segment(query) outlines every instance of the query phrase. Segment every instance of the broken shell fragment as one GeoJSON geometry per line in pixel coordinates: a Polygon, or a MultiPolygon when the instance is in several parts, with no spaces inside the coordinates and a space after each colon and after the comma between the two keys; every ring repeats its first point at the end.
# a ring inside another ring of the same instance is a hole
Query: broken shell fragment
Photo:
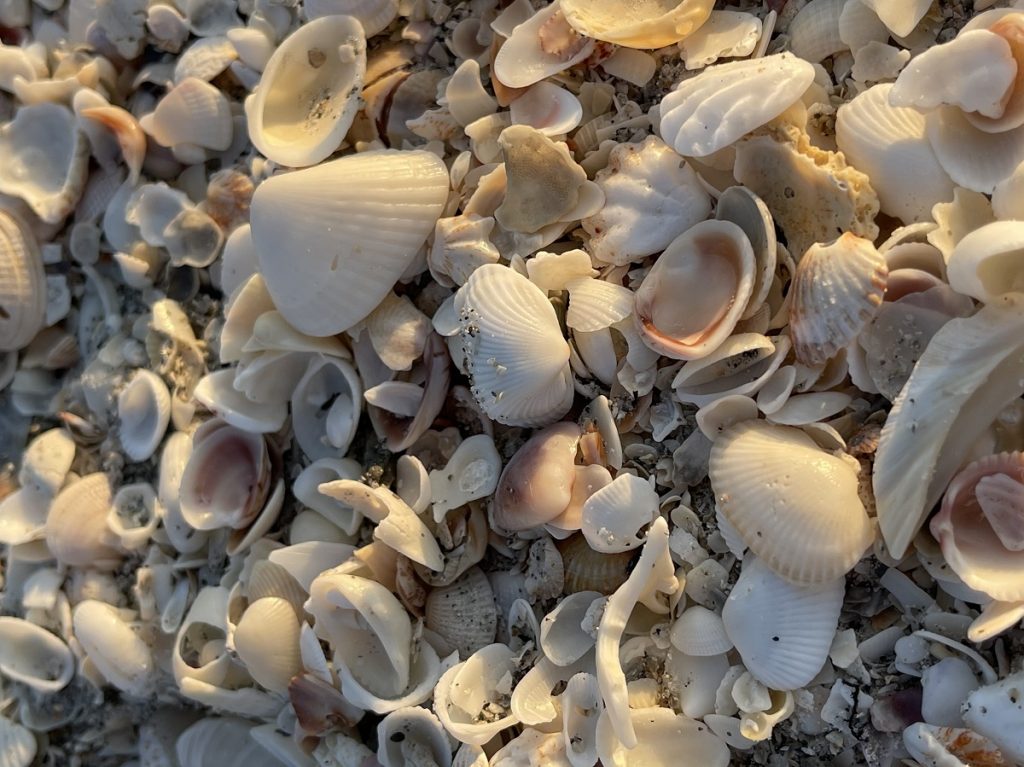
{"type": "Polygon", "coordinates": [[[580,35],[567,23],[558,0],[556,0],[516,26],[498,51],[493,64],[493,74],[507,88],[526,88],[581,62],[594,52],[595,40],[580,35]]]}
{"type": "Polygon", "coordinates": [[[1024,224],[1018,221],[997,221],[974,229],[956,244],[947,262],[948,278],[950,286],[959,293],[970,296],[984,303],[990,302],[1007,293],[1024,290],[1024,270],[1021,265],[1024,260],[1024,224]]]}
{"type": "Polygon", "coordinates": [[[605,553],[618,553],[639,547],[643,542],[641,535],[643,528],[653,521],[658,512],[659,503],[657,494],[649,482],[631,474],[623,473],[614,479],[611,483],[592,494],[583,505],[581,529],[588,542],[596,550],[605,553]]]}
{"type": "Polygon", "coordinates": [[[561,7],[567,21],[580,33],[599,40],[633,48],[650,49],[659,48],[679,42],[699,28],[708,18],[714,3],[710,0],[658,0],[654,2],[632,3],[615,0],[603,3],[591,3],[584,0],[561,0],[561,7]]]}
{"type": "Polygon", "coordinates": [[[20,618],[6,616],[0,618],[0,671],[8,678],[44,693],[54,693],[64,688],[71,680],[75,672],[75,662],[69,648],[58,636],[35,624],[20,618]]]}

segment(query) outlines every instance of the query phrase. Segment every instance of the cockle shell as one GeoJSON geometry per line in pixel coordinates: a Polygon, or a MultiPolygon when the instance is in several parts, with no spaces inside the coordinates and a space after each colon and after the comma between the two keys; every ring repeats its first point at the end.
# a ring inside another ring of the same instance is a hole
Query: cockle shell
{"type": "Polygon", "coordinates": [[[795,583],[810,584],[831,580],[845,573],[857,562],[874,539],[874,529],[858,496],[857,462],[827,453],[802,431],[794,428],[770,425],[760,421],[746,421],[730,428],[716,440],[711,450],[709,473],[721,513],[736,529],[749,548],[781,576],[795,583]]]}
{"type": "Polygon", "coordinates": [[[1007,293],[1024,290],[1024,224],[1018,221],[998,221],[974,229],[956,244],[947,262],[948,280],[951,287],[959,293],[970,296],[984,303],[990,302],[1007,293]]]}
{"type": "Polygon", "coordinates": [[[536,433],[515,454],[504,467],[498,482],[491,510],[494,522],[499,528],[512,532],[529,529],[553,520],[561,514],[569,504],[575,478],[574,463],[581,430],[575,423],[564,422],[556,424],[536,433]]]}
{"type": "Polygon", "coordinates": [[[64,564],[70,566],[87,566],[99,569],[114,569],[122,556],[113,546],[114,540],[106,525],[106,519],[112,500],[112,491],[109,479],[105,474],[98,472],[86,476],[66,486],[54,499],[46,519],[46,543],[54,557],[64,564]]]}
{"type": "Polygon", "coordinates": [[[602,764],[608,767],[666,767],[681,763],[706,765],[710,767],[726,767],[730,762],[729,748],[706,725],[674,711],[669,707],[631,709],[629,713],[632,727],[637,734],[638,745],[631,748],[617,739],[608,709],[601,716],[597,725],[598,754],[602,764]]]}
{"type": "Polygon", "coordinates": [[[584,60],[594,52],[594,40],[581,36],[570,27],[563,14],[559,0],[556,0],[516,26],[498,51],[493,64],[493,73],[501,83],[509,88],[524,88],[539,82],[584,60]]]}
{"type": "Polygon", "coordinates": [[[147,369],[137,369],[118,397],[118,414],[120,421],[119,435],[123,449],[128,458],[135,462],[148,460],[155,452],[163,437],[170,420],[171,402],[170,393],[160,377],[147,369]]]}
{"type": "Polygon", "coordinates": [[[27,620],[10,616],[0,618],[0,673],[12,680],[44,693],[54,693],[64,688],[71,680],[75,672],[75,663],[69,647],[58,636],[27,620]]]}
{"type": "Polygon", "coordinates": [[[584,0],[562,0],[561,7],[567,21],[580,33],[599,40],[628,47],[647,49],[659,48],[679,42],[700,27],[708,18],[714,3],[710,0],[656,0],[639,4],[615,1],[599,4],[589,3],[584,0]]]}
{"type": "Polygon", "coordinates": [[[706,218],[710,211],[710,197],[700,184],[694,171],[669,147],[655,136],[648,136],[642,143],[617,144],[610,153],[607,164],[594,179],[605,194],[605,204],[597,214],[581,221],[583,228],[590,236],[590,251],[599,261],[620,265],[660,252],[688,229],[706,218]]]}
{"type": "Polygon", "coordinates": [[[24,222],[8,211],[2,210],[0,214],[0,311],[0,352],[15,351],[27,345],[43,327],[47,303],[46,277],[40,252],[34,236],[24,222]]]}
{"type": "Polygon", "coordinates": [[[581,529],[588,542],[596,550],[605,553],[618,553],[636,548],[643,543],[641,532],[657,515],[659,504],[657,493],[648,481],[631,474],[623,473],[618,476],[608,485],[596,491],[583,504],[581,529]]]}
{"type": "Polygon", "coordinates": [[[424,151],[371,151],[272,178],[258,186],[251,203],[251,227],[263,277],[277,309],[296,329],[313,336],[333,335],[363,320],[380,302],[406,270],[434,227],[448,195],[448,171],[437,156],[424,151]],[[298,263],[292,256],[302,254],[298,263]]]}
{"type": "Polygon", "coordinates": [[[91,660],[107,680],[122,691],[133,696],[142,696],[148,691],[154,670],[154,662],[149,648],[144,641],[121,617],[116,607],[96,600],[85,600],[77,605],[73,612],[74,635],[91,660]]]}
{"type": "Polygon", "coordinates": [[[811,64],[787,53],[760,58],[712,65],[695,77],[683,81],[661,101],[659,131],[663,139],[683,156],[706,157],[731,144],[747,133],[758,128],[782,113],[797,101],[814,79],[814,70],[811,64]]]}
{"type": "Polygon", "coordinates": [[[819,364],[833,356],[856,337],[878,309],[885,293],[888,268],[885,259],[869,241],[845,232],[836,240],[826,245],[817,243],[808,250],[798,263],[790,290],[793,297],[790,309],[790,331],[797,360],[806,364],[819,364]]]}
{"type": "Polygon", "coordinates": [[[355,118],[366,64],[366,42],[363,30],[357,20],[350,16],[324,16],[310,21],[288,36],[277,48],[266,65],[256,90],[246,99],[245,107],[249,137],[260,152],[275,162],[292,167],[305,167],[323,161],[337,149],[355,118]]]}
{"type": "Polygon", "coordinates": [[[302,671],[299,647],[299,622],[292,605],[285,599],[277,597],[263,597],[250,603],[238,623],[233,635],[233,644],[240,658],[254,679],[269,690],[285,694],[291,678],[302,671]]]}
{"type": "Polygon", "coordinates": [[[5,717],[0,717],[0,766],[5,767],[29,767],[33,762],[36,756],[38,746],[32,730],[5,717]]]}
{"type": "Polygon", "coordinates": [[[636,293],[636,325],[645,343],[652,349],[674,359],[698,359],[711,353],[729,336],[747,305],[754,285],[755,262],[750,242],[739,227],[727,221],[705,221],[692,227],[673,241],[655,262],[636,293]]]}
{"type": "Polygon", "coordinates": [[[540,131],[547,136],[558,136],[567,134],[579,125],[583,115],[582,105],[577,97],[567,90],[547,81],[542,81],[531,86],[511,104],[510,111],[512,123],[527,125],[540,131]]]}
{"type": "Polygon", "coordinates": [[[727,634],[721,615],[700,605],[693,605],[685,610],[672,625],[670,637],[673,647],[690,656],[704,657],[725,654],[733,648],[733,641],[727,634]]]}
{"type": "Polygon", "coordinates": [[[583,535],[575,535],[559,543],[559,550],[562,556],[565,573],[565,593],[570,594],[587,591],[593,591],[606,595],[613,593],[624,582],[630,571],[634,554],[628,551],[620,554],[604,554],[594,551],[583,535]]]}
{"type": "Polygon", "coordinates": [[[844,578],[835,578],[812,585],[800,586],[781,578],[759,558],[749,556],[744,559],[742,572],[725,605],[722,615],[726,631],[750,672],[768,687],[778,690],[798,689],[811,681],[826,662],[836,629],[845,591],[844,578]]]}
{"type": "Polygon", "coordinates": [[[169,147],[198,147],[203,149],[224,150],[231,144],[233,125],[228,101],[220,90],[201,79],[189,77],[174,86],[170,91],[157,105],[154,111],[142,117],[139,122],[144,131],[160,144],[169,147]]]}
{"type": "Polygon", "coordinates": [[[434,704],[435,712],[446,730],[461,742],[482,746],[499,732],[517,722],[517,718],[499,702],[501,694],[498,689],[503,677],[511,673],[514,666],[514,654],[507,645],[491,644],[480,649],[469,658],[445,671],[441,676],[434,691],[434,704]]]}
{"type": "Polygon", "coordinates": [[[450,585],[434,589],[428,594],[424,608],[425,626],[440,635],[458,650],[460,658],[467,658],[478,650],[494,641],[497,624],[497,612],[492,588],[483,572],[478,567],[472,567],[450,585]]]}

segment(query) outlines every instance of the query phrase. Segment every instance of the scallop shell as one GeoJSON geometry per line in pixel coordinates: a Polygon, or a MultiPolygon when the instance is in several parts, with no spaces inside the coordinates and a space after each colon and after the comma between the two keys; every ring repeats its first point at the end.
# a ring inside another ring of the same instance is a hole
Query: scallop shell
{"type": "Polygon", "coordinates": [[[733,640],[727,635],[721,615],[698,604],[686,609],[672,624],[671,641],[674,647],[687,655],[699,657],[719,655],[726,653],[733,648],[733,640]]]}
{"type": "Polygon", "coordinates": [[[475,398],[487,415],[500,423],[522,426],[538,426],[555,421],[567,412],[574,394],[569,364],[569,346],[562,336],[555,313],[544,294],[527,279],[506,266],[488,264],[477,268],[455,296],[454,307],[458,315],[460,347],[475,398]]]}
{"type": "Polygon", "coordinates": [[[840,33],[840,18],[847,0],[812,0],[799,11],[789,24],[790,50],[797,56],[812,63],[817,63],[848,48],[840,33]]]}
{"type": "Polygon", "coordinates": [[[109,480],[105,474],[98,472],[86,476],[65,487],[55,498],[46,519],[46,543],[54,557],[63,564],[71,566],[87,566],[99,569],[114,569],[122,557],[113,546],[113,541],[106,524],[107,514],[112,501],[112,491],[109,480]]]}
{"type": "Polygon", "coordinates": [[[813,65],[787,53],[760,58],[713,65],[694,77],[683,81],[661,101],[659,131],[663,139],[681,155],[693,157],[706,157],[733,143],[745,134],[765,124],[783,112],[799,99],[814,79],[813,65]]]}
{"type": "Polygon", "coordinates": [[[492,520],[500,529],[512,532],[529,529],[553,520],[565,510],[570,502],[575,474],[574,463],[581,430],[575,423],[563,422],[551,426],[535,434],[515,453],[504,468],[499,479],[491,509],[492,520]]]}
{"type": "Polygon", "coordinates": [[[947,263],[949,285],[959,293],[970,296],[984,303],[993,302],[1006,293],[1024,290],[1024,269],[1020,268],[1024,256],[1024,223],[1017,221],[998,221],[980,227],[970,232],[957,243],[947,263]]]}
{"type": "Polygon", "coordinates": [[[303,10],[306,18],[310,21],[324,16],[343,15],[353,17],[359,21],[367,38],[372,37],[386,29],[397,16],[399,8],[398,0],[303,0],[303,10]]]}
{"type": "Polygon", "coordinates": [[[367,316],[378,305],[409,266],[439,218],[448,193],[448,171],[437,156],[423,151],[370,151],[272,178],[258,186],[251,203],[251,227],[263,277],[275,305],[292,326],[312,336],[330,336],[349,328],[367,316]],[[306,254],[298,263],[291,257],[294,253],[306,254]]]}
{"type": "Polygon", "coordinates": [[[197,147],[219,151],[227,149],[231,142],[233,133],[233,123],[228,101],[221,91],[212,85],[195,77],[188,77],[173,87],[170,91],[157,105],[154,111],[140,118],[139,123],[143,130],[158,143],[167,147],[197,147]]]}
{"type": "Polygon", "coordinates": [[[773,339],[754,333],[739,333],[730,336],[717,348],[705,357],[685,363],[676,375],[672,382],[676,398],[681,402],[688,403],[703,407],[725,396],[740,395],[753,395],[764,385],[781,365],[790,349],[790,343],[787,336],[779,336],[773,339]]]}
{"type": "Polygon", "coordinates": [[[890,106],[889,99],[893,84],[884,83],[873,86],[838,108],[836,122],[836,142],[850,163],[868,175],[878,195],[882,211],[909,223],[931,220],[931,209],[936,204],[953,198],[953,182],[940,164],[926,136],[926,119],[917,110],[890,106]]]}
{"type": "Polygon", "coordinates": [[[797,360],[805,364],[815,365],[823,363],[852,341],[870,320],[882,302],[885,293],[888,270],[885,257],[878,252],[870,241],[846,233],[828,245],[814,244],[798,263],[791,288],[790,329],[797,360]]]}
{"type": "Polygon", "coordinates": [[[35,238],[24,222],[8,211],[2,210],[0,214],[0,352],[17,351],[27,345],[43,327],[47,304],[46,278],[41,255],[35,238]]]}
{"type": "Polygon", "coordinates": [[[636,548],[642,544],[641,532],[658,514],[659,500],[656,492],[648,481],[624,472],[618,476],[608,485],[596,491],[583,504],[581,529],[590,546],[603,553],[619,553],[636,548]]]}
{"type": "Polygon", "coordinates": [[[423,354],[426,341],[431,329],[430,321],[412,302],[407,296],[400,297],[390,292],[380,304],[366,319],[366,326],[370,342],[382,362],[393,371],[408,371],[423,354]]]}
{"type": "Polygon", "coordinates": [[[721,513],[736,529],[748,547],[781,576],[798,584],[822,583],[844,574],[857,562],[874,539],[874,530],[858,494],[857,463],[821,450],[812,439],[798,429],[771,425],[758,421],[745,421],[729,429],[714,442],[711,452],[709,473],[721,513]]]}
{"type": "Polygon", "coordinates": [[[842,577],[809,586],[799,586],[779,577],[760,558],[746,557],[740,577],[730,593],[722,613],[725,628],[748,670],[759,680],[774,690],[793,690],[807,685],[818,673],[826,662],[837,626],[845,591],[845,583],[842,577]]]}
{"type": "Polygon", "coordinates": [[[493,63],[492,72],[501,83],[509,88],[521,88],[530,86],[579,63],[594,52],[594,41],[576,34],[565,20],[559,1],[556,0],[516,26],[498,51],[493,63]]]}
{"type": "Polygon", "coordinates": [[[87,599],[76,606],[72,614],[75,637],[82,647],[90,660],[107,680],[121,691],[140,698],[149,691],[155,667],[151,652],[145,642],[121,617],[116,607],[96,600],[87,599]]]}
{"type": "Polygon", "coordinates": [[[169,424],[171,405],[170,393],[160,377],[147,369],[137,369],[118,396],[119,438],[126,455],[132,462],[141,462],[149,459],[156,451],[169,424]]]}
{"type": "Polygon", "coordinates": [[[75,672],[75,663],[70,649],[58,636],[29,621],[14,617],[0,617],[0,671],[6,677],[43,693],[54,693],[64,688],[71,680],[75,672]]]}
{"type": "Polygon", "coordinates": [[[705,725],[682,714],[678,714],[670,708],[635,708],[628,713],[639,744],[631,749],[615,737],[609,710],[602,713],[597,725],[597,749],[602,765],[609,767],[669,767],[678,763],[707,765],[707,767],[727,767],[730,763],[729,747],[705,725]]]}
{"type": "MultiPolygon", "coordinates": [[[[59,224],[75,207],[84,189],[88,173],[89,149],[85,136],[78,128],[74,114],[61,104],[41,103],[20,107],[13,120],[0,127],[0,153],[11,159],[0,167],[0,192],[20,197],[46,223],[59,224]]],[[[10,231],[11,224],[4,222],[4,240],[14,236],[10,231]]]]}
{"type": "Polygon", "coordinates": [[[291,678],[302,671],[299,649],[299,623],[291,603],[285,599],[276,597],[264,597],[251,602],[242,615],[233,634],[233,643],[239,657],[255,680],[269,690],[285,694],[291,678]]]}
{"type": "Polygon", "coordinates": [[[708,220],[692,227],[670,244],[647,274],[636,293],[636,325],[645,343],[652,349],[674,359],[697,360],[711,353],[730,335],[751,296],[755,277],[755,261],[750,242],[739,227],[729,222],[708,220]]]}
{"type": "Polygon", "coordinates": [[[310,21],[288,36],[277,48],[267,63],[257,88],[246,100],[245,109],[250,140],[263,155],[280,164],[295,167],[314,165],[326,159],[338,148],[355,119],[366,65],[366,41],[363,29],[352,16],[324,16],[310,21]]]}
{"type": "Polygon", "coordinates": [[[346,454],[354,436],[361,412],[362,386],[353,364],[337,358],[317,355],[311,358],[305,373],[294,388],[291,401],[292,423],[296,439],[306,456],[313,460],[346,454]]]}
{"type": "Polygon", "coordinates": [[[607,42],[633,48],[650,49],[659,48],[679,42],[699,28],[708,18],[714,5],[713,0],[660,0],[640,4],[616,1],[597,4],[579,0],[562,0],[561,6],[567,21],[582,34],[607,42]]]}
{"type": "Polygon", "coordinates": [[[583,535],[575,535],[559,543],[559,550],[562,556],[565,573],[564,589],[566,594],[592,591],[605,595],[613,593],[626,579],[630,570],[634,554],[628,551],[618,554],[604,554],[594,551],[583,535]]]}
{"type": "Polygon", "coordinates": [[[468,570],[451,585],[435,588],[428,594],[424,610],[425,626],[446,640],[458,650],[460,658],[467,658],[478,650],[494,641],[497,627],[497,611],[491,586],[483,572],[477,566],[468,570]]]}

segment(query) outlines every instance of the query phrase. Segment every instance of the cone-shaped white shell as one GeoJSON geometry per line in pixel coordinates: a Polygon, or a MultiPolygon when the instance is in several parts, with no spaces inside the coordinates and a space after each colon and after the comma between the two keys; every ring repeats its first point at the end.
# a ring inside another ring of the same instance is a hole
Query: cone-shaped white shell
{"type": "Polygon", "coordinates": [[[360,23],[352,16],[325,16],[306,23],[291,34],[277,47],[266,66],[256,90],[246,99],[245,106],[249,136],[258,150],[273,161],[287,166],[302,167],[322,162],[337,149],[355,118],[366,64],[366,40],[360,23]]]}
{"type": "Polygon", "coordinates": [[[823,363],[852,341],[875,313],[885,293],[888,270],[885,259],[869,241],[845,232],[833,243],[813,245],[798,262],[791,289],[790,329],[797,360],[812,365],[823,363]]]}
{"type": "Polygon", "coordinates": [[[900,557],[978,438],[989,426],[1004,406],[1024,394],[1024,305],[1014,293],[984,307],[972,317],[951,319],[932,338],[894,404],[882,432],[875,463],[873,484],[880,530],[893,557],[900,557]]]}
{"type": "Polygon", "coordinates": [[[693,157],[705,157],[731,144],[747,133],[763,125],[783,112],[798,100],[814,79],[814,69],[811,64],[787,53],[767,57],[713,65],[694,77],[683,81],[661,101],[659,131],[663,139],[681,155],[693,157]]]}
{"type": "Polygon", "coordinates": [[[554,310],[543,292],[527,279],[510,268],[495,264],[486,264],[475,270],[455,297],[454,308],[458,314],[460,346],[474,396],[489,417],[501,423],[520,426],[538,426],[553,422],[566,413],[571,405],[574,393],[569,364],[569,345],[562,336],[554,310]]]}
{"type": "Polygon", "coordinates": [[[638,746],[631,748],[626,747],[616,737],[611,725],[611,719],[607,709],[601,716],[597,725],[598,754],[602,765],[609,767],[669,767],[680,764],[704,765],[708,767],[727,767],[730,762],[729,748],[704,724],[677,713],[668,707],[631,709],[629,715],[638,739],[638,746]]]}
{"type": "Polygon", "coordinates": [[[562,10],[570,24],[581,33],[600,40],[629,47],[647,49],[660,48],[680,41],[697,29],[707,20],[714,4],[711,0],[661,0],[639,3],[610,0],[600,3],[587,2],[587,0],[562,0],[562,10]]]}
{"type": "Polygon", "coordinates": [[[233,634],[234,647],[247,670],[256,681],[271,691],[286,694],[291,678],[302,671],[299,647],[299,623],[291,603],[284,599],[276,597],[265,597],[256,600],[247,607],[233,634]]]}
{"type": "Polygon", "coordinates": [[[252,238],[259,257],[260,269],[274,303],[290,324],[308,335],[327,336],[346,330],[367,316],[380,302],[406,270],[433,229],[448,195],[448,173],[442,160],[426,151],[371,151],[272,178],[258,186],[251,205],[252,238]]]}
{"type": "Polygon", "coordinates": [[[63,564],[71,566],[88,566],[103,569],[114,569],[121,557],[113,546],[113,537],[106,526],[106,519],[112,500],[112,493],[109,479],[105,474],[98,472],[86,476],[67,486],[58,494],[50,508],[46,521],[46,544],[55,557],[63,564]]]}
{"type": "Polygon", "coordinates": [[[56,635],[26,620],[14,617],[0,617],[0,673],[13,680],[45,693],[52,693],[63,689],[71,680],[75,672],[75,661],[68,646],[56,635]]]}
{"type": "Polygon", "coordinates": [[[171,401],[170,393],[162,379],[150,370],[137,369],[118,397],[118,415],[120,419],[119,436],[126,455],[134,462],[146,461],[154,454],[163,437],[170,420],[171,401]]]}
{"type": "Polygon", "coordinates": [[[1024,221],[998,221],[981,227],[967,234],[955,247],[947,263],[948,279],[950,286],[959,293],[971,296],[982,302],[989,302],[1006,293],[1024,290],[1024,221]]]}
{"type": "Polygon", "coordinates": [[[845,591],[843,577],[811,586],[798,586],[779,577],[760,559],[748,556],[744,560],[741,576],[733,588],[723,610],[724,625],[746,667],[759,680],[774,690],[793,690],[807,685],[818,673],[827,659],[836,629],[845,591]]]}
{"type": "Polygon", "coordinates": [[[74,635],[89,657],[106,679],[119,689],[131,695],[140,696],[146,692],[152,680],[154,664],[150,650],[143,639],[122,619],[116,607],[96,600],[85,600],[77,605],[73,612],[74,635]]]}
{"type": "Polygon", "coordinates": [[[749,548],[779,574],[795,583],[820,583],[843,575],[857,562],[874,539],[874,529],[858,495],[857,463],[825,452],[800,429],[771,425],[761,421],[746,421],[730,428],[715,441],[711,451],[709,474],[720,511],[735,528],[749,548]]]}
{"type": "Polygon", "coordinates": [[[636,548],[644,542],[640,536],[644,527],[654,520],[658,512],[659,499],[651,483],[633,474],[623,473],[614,479],[612,483],[596,491],[584,503],[582,511],[582,531],[593,549],[606,553],[617,553],[636,548]]]}
{"type": "Polygon", "coordinates": [[[43,327],[47,304],[46,278],[41,255],[35,237],[21,219],[6,211],[0,211],[0,305],[4,310],[0,317],[0,352],[14,351],[27,345],[43,327]]]}
{"type": "Polygon", "coordinates": [[[527,87],[576,64],[587,58],[594,51],[594,41],[578,34],[566,23],[558,0],[534,13],[530,18],[513,29],[511,35],[500,48],[494,60],[493,73],[501,83],[511,88],[527,87]]]}

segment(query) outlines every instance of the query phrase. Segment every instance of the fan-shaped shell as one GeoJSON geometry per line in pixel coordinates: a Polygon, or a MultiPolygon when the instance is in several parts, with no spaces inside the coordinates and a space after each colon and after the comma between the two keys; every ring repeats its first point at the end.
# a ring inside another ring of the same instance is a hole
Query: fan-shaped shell
{"type": "Polygon", "coordinates": [[[428,594],[424,610],[425,626],[445,639],[459,651],[460,657],[467,658],[478,650],[494,641],[497,625],[497,611],[491,586],[486,576],[477,566],[468,570],[451,585],[435,588],[428,594]]]}
{"type": "Polygon", "coordinates": [[[583,535],[575,535],[559,543],[559,550],[562,556],[565,573],[565,594],[571,594],[587,591],[593,591],[605,595],[613,593],[625,580],[631,569],[634,552],[627,551],[617,554],[603,554],[592,549],[583,535]]]}
{"type": "Polygon", "coordinates": [[[583,504],[581,529],[588,542],[596,550],[605,553],[618,553],[636,548],[642,544],[641,532],[658,514],[659,500],[656,492],[648,481],[629,473],[622,473],[609,484],[593,493],[583,504]]]}
{"type": "Polygon", "coordinates": [[[146,461],[154,454],[162,439],[170,420],[171,402],[170,393],[162,379],[150,370],[137,369],[118,396],[119,436],[126,455],[134,462],[146,461]]]}
{"type": "Polygon", "coordinates": [[[239,657],[255,680],[271,691],[286,694],[290,680],[302,670],[299,647],[299,622],[292,605],[288,600],[277,597],[264,597],[251,602],[245,610],[234,631],[233,642],[239,657]]]}
{"type": "Polygon", "coordinates": [[[848,47],[840,37],[839,19],[847,0],[813,0],[801,9],[791,21],[788,28],[790,39],[790,50],[802,59],[815,63],[844,50],[848,47]]]}
{"type": "Polygon", "coordinates": [[[33,438],[25,449],[18,475],[18,481],[23,489],[27,488],[51,497],[56,495],[65,481],[76,455],[76,445],[67,432],[61,429],[50,429],[33,438]]]}
{"type": "Polygon", "coordinates": [[[714,0],[656,0],[638,3],[624,2],[617,0],[599,3],[594,3],[583,0],[562,0],[561,5],[567,21],[582,34],[607,42],[634,48],[649,49],[660,48],[680,41],[697,29],[709,18],[714,0]]]}
{"type": "Polygon", "coordinates": [[[852,341],[871,318],[881,303],[885,292],[888,269],[885,259],[869,241],[847,233],[828,245],[814,244],[798,263],[791,290],[790,329],[797,361],[812,365],[823,363],[852,341]]]}
{"type": "Polygon", "coordinates": [[[27,345],[43,327],[46,312],[47,298],[46,278],[41,255],[34,236],[25,223],[13,214],[5,210],[0,210],[0,352],[15,351],[27,345]]]}
{"type": "Polygon", "coordinates": [[[446,166],[437,156],[425,151],[370,151],[272,178],[258,186],[251,203],[251,227],[261,271],[274,304],[291,325],[312,336],[327,336],[346,330],[367,316],[390,291],[432,231],[447,199],[449,184],[446,166]]]}
{"type": "Polygon", "coordinates": [[[663,139],[683,156],[706,157],[731,144],[747,133],[763,125],[783,112],[799,99],[814,79],[814,69],[811,64],[787,53],[757,59],[743,60],[710,66],[695,77],[684,80],[661,101],[659,131],[663,139]]]}
{"type": "Polygon", "coordinates": [[[719,655],[726,653],[733,648],[733,641],[727,634],[721,615],[700,605],[695,605],[686,609],[672,624],[671,641],[674,647],[687,655],[700,657],[719,655]]]}
{"type": "Polygon", "coordinates": [[[63,564],[71,566],[86,566],[103,569],[113,569],[122,558],[113,545],[113,540],[106,523],[107,516],[112,500],[112,491],[109,479],[105,474],[98,472],[86,476],[67,486],[54,499],[46,519],[46,537],[47,545],[54,556],[63,564]]]}
{"type": "Polygon", "coordinates": [[[192,146],[219,151],[227,149],[231,142],[233,133],[233,123],[229,104],[225,96],[218,88],[196,77],[188,77],[173,87],[170,91],[157,105],[154,111],[142,117],[138,122],[144,131],[158,143],[168,147],[192,146]]]}
{"type": "Polygon", "coordinates": [[[20,618],[6,616],[0,618],[0,670],[6,677],[44,693],[52,693],[63,689],[71,680],[75,672],[75,662],[69,648],[58,636],[35,624],[20,618]]]}
{"type": "Polygon", "coordinates": [[[774,690],[792,690],[805,686],[817,675],[827,659],[837,626],[845,591],[844,581],[841,577],[810,586],[798,586],[776,575],[761,559],[750,556],[744,559],[742,571],[726,602],[722,615],[727,634],[734,643],[746,667],[759,680],[774,690]]]}
{"type": "Polygon", "coordinates": [[[740,228],[730,222],[709,220],[696,225],[672,242],[655,262],[636,293],[635,321],[643,340],[651,349],[675,359],[698,359],[711,353],[730,335],[750,299],[755,279],[755,261],[750,242],[740,228]]]}
{"type": "Polygon", "coordinates": [[[272,160],[283,165],[302,167],[322,162],[337,149],[355,118],[366,64],[366,40],[360,23],[352,16],[325,16],[311,20],[289,35],[277,48],[266,65],[256,90],[246,99],[245,106],[249,136],[258,150],[272,160]]]}
{"type": "Polygon", "coordinates": [[[570,294],[568,309],[566,313],[566,325],[576,331],[590,332],[602,330],[628,317],[633,312],[634,295],[628,288],[611,282],[589,278],[579,278],[568,281],[566,287],[570,294]]]}
{"type": "Polygon", "coordinates": [[[990,302],[1007,293],[1024,290],[1024,223],[1017,221],[997,221],[978,228],[964,236],[956,245],[947,263],[949,285],[959,293],[971,296],[982,302],[990,302]]]}
{"type": "Polygon", "coordinates": [[[819,583],[843,575],[859,560],[874,538],[874,530],[858,495],[857,464],[826,452],[800,429],[772,425],[759,421],[746,421],[731,428],[716,440],[711,451],[709,473],[720,511],[736,529],[748,547],[780,575],[796,583],[819,583]]]}
{"type": "Polygon", "coordinates": [[[4,717],[0,717],[0,767],[29,767],[34,761],[37,750],[36,738],[31,730],[4,717]]]}
{"type": "Polygon", "coordinates": [[[563,337],[554,311],[544,294],[526,278],[507,267],[495,264],[486,264],[474,271],[455,297],[454,307],[458,315],[460,345],[474,396],[488,416],[501,423],[522,426],[538,426],[555,421],[569,410],[574,393],[569,364],[569,346],[563,337]]]}

